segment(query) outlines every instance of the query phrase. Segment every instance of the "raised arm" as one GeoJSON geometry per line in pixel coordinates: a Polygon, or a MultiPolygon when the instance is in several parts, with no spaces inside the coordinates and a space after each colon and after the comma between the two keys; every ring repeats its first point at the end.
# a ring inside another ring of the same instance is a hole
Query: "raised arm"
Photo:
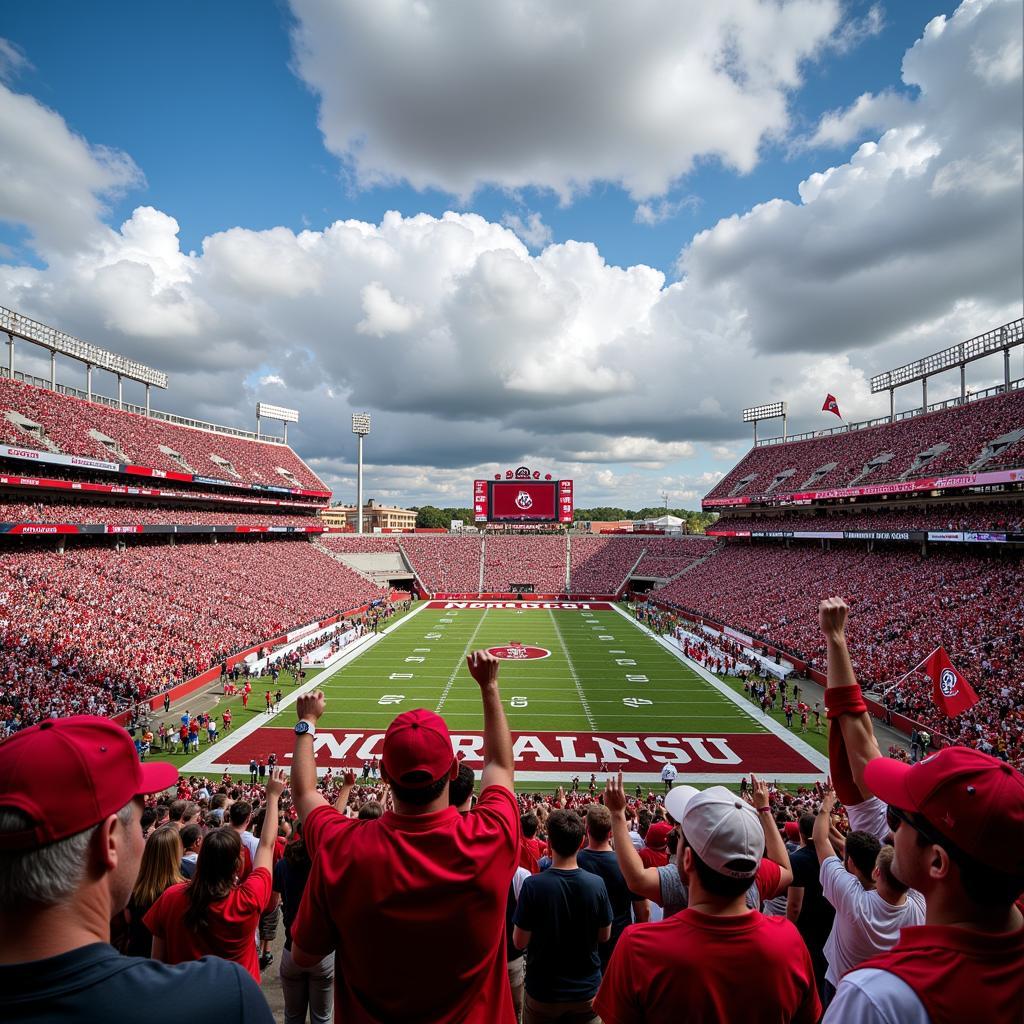
{"type": "Polygon", "coordinates": [[[770,797],[767,783],[751,774],[752,801],[765,835],[765,854],[768,859],[778,864],[781,870],[779,889],[780,893],[792,883],[793,875],[788,852],[770,809],[770,797]]]}
{"type": "Polygon", "coordinates": [[[831,775],[840,798],[848,805],[857,804],[871,796],[863,781],[863,772],[867,763],[881,755],[870,718],[854,673],[845,635],[848,606],[841,597],[824,599],[819,606],[819,623],[826,640],[827,652],[827,681],[825,701],[833,728],[838,723],[841,732],[834,739],[830,731],[829,754],[831,775]]]}
{"type": "MultiPolygon", "coordinates": [[[[294,801],[300,818],[304,821],[314,809],[327,804],[326,800],[318,791],[313,737],[311,732],[302,735],[296,734],[293,751],[293,760],[291,772],[291,785],[294,801]]],[[[296,704],[298,720],[307,722],[314,728],[325,711],[325,697],[321,690],[299,695],[296,704]]]]}
{"type": "Polygon", "coordinates": [[[621,771],[609,778],[604,795],[604,803],[611,813],[615,856],[627,886],[635,895],[661,903],[661,885],[657,868],[645,867],[630,837],[628,824],[625,817],[626,797],[623,786],[623,777],[621,771]]]}
{"type": "Polygon", "coordinates": [[[492,785],[500,785],[514,792],[514,766],[512,741],[500,695],[498,680],[499,660],[482,649],[466,656],[470,673],[481,689],[484,720],[482,790],[492,785]]]}
{"type": "Polygon", "coordinates": [[[272,869],[275,844],[278,832],[279,816],[279,801],[286,784],[284,769],[276,768],[271,773],[266,789],[267,797],[266,808],[259,842],[253,862],[253,869],[266,868],[268,871],[272,869]]]}
{"type": "Polygon", "coordinates": [[[344,814],[351,792],[356,782],[356,775],[354,771],[350,770],[346,770],[343,777],[343,782],[333,803],[334,808],[344,814]]]}
{"type": "Polygon", "coordinates": [[[836,795],[831,788],[826,791],[814,823],[812,837],[819,864],[829,857],[836,855],[830,837],[831,814],[835,805],[836,795]]]}

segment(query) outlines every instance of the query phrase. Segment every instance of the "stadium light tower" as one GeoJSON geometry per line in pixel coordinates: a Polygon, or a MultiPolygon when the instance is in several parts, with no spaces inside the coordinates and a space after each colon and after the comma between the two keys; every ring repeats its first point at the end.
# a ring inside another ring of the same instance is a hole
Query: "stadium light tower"
{"type": "Polygon", "coordinates": [[[743,422],[752,422],[754,443],[756,447],[757,439],[757,423],[762,420],[781,418],[783,422],[783,441],[787,435],[787,420],[788,406],[786,402],[773,402],[749,408],[743,410],[743,422]]]}
{"type": "Polygon", "coordinates": [[[287,445],[287,428],[289,422],[297,422],[299,418],[298,410],[290,409],[263,402],[257,402],[256,409],[257,441],[261,435],[261,418],[268,418],[282,421],[284,434],[283,439],[287,445]]]}
{"type": "Polygon", "coordinates": [[[357,463],[357,534],[363,534],[363,440],[370,432],[370,413],[352,413],[352,432],[357,435],[358,440],[357,463]]]}

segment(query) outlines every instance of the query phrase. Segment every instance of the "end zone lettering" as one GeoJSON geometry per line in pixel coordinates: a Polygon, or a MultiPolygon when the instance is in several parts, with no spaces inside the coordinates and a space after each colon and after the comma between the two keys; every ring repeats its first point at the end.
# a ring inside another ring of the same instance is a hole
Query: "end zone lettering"
{"type": "Polygon", "coordinates": [[[608,609],[608,605],[600,604],[561,602],[484,601],[453,601],[444,603],[436,602],[432,603],[432,607],[440,607],[444,609],[467,609],[472,610],[495,609],[554,610],[560,609],[569,610],[579,610],[608,609]]]}

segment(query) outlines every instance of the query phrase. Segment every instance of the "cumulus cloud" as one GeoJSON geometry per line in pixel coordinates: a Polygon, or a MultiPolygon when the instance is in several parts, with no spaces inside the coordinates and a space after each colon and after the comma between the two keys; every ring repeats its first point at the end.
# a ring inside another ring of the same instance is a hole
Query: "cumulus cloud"
{"type": "Polygon", "coordinates": [[[543,223],[541,214],[536,212],[530,212],[525,221],[517,214],[506,213],[502,219],[502,223],[513,231],[532,249],[541,249],[551,241],[553,236],[551,229],[543,223]]]}
{"type": "Polygon", "coordinates": [[[327,147],[340,158],[360,185],[405,181],[420,189],[431,187],[465,198],[486,184],[514,190],[528,185],[552,190],[565,200],[597,181],[618,182],[638,201],[663,194],[702,157],[714,158],[743,174],[753,169],[764,140],[784,134],[789,125],[788,96],[801,83],[801,64],[827,46],[843,25],[839,0],[716,0],[656,0],[640,5],[601,0],[553,5],[542,0],[401,0],[376,4],[290,0],[296,22],[293,33],[296,71],[320,99],[320,125],[327,147]]]}
{"type": "MultiPolygon", "coordinates": [[[[757,401],[788,400],[793,431],[834,424],[819,411],[826,391],[837,395],[847,420],[881,415],[888,404],[868,390],[869,375],[1021,315],[1021,77],[1011,41],[1020,37],[1019,3],[979,0],[930,25],[903,61],[904,80],[918,91],[883,113],[871,139],[850,128],[850,158],[806,177],[796,202],[771,199],[697,234],[682,252],[678,281],[646,266],[614,267],[587,241],[529,247],[516,231],[472,213],[384,215],[378,223],[342,219],[317,230],[234,228],[205,237],[199,253],[182,253],[173,216],[142,205],[117,229],[103,223],[103,197],[140,179],[127,157],[112,163],[36,101],[0,90],[0,100],[36,126],[31,155],[0,180],[0,210],[29,229],[47,256],[47,267],[0,266],[0,302],[172,373],[172,393],[156,407],[252,429],[252,403],[272,388],[272,401],[302,410],[288,438],[339,489],[351,479],[355,447],[344,421],[354,407],[375,414],[367,450],[377,495],[464,505],[472,478],[523,463],[577,479],[582,503],[635,503],[621,488],[663,488],[675,495],[704,493],[749,440],[738,410],[757,401]],[[58,223],[65,200],[78,205],[67,223],[58,223]],[[14,181],[32,201],[17,204],[14,181]]],[[[344,10],[345,17],[393,17],[386,4],[344,10]]],[[[31,370],[32,353],[24,347],[18,357],[31,370]]]]}

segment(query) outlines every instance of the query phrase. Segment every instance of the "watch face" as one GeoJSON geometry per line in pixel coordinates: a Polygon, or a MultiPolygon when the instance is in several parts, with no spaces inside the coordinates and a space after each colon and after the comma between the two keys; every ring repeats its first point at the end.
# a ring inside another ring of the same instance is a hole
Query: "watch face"
{"type": "Polygon", "coordinates": [[[304,721],[299,721],[294,728],[295,734],[301,735],[310,731],[310,726],[308,722],[304,721]]]}

